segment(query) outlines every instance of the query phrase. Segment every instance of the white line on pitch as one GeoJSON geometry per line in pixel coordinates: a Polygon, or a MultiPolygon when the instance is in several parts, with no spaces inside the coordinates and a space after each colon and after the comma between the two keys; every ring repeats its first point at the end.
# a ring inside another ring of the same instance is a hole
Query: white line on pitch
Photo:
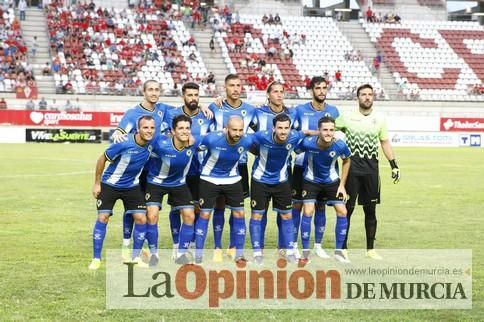
{"type": "Polygon", "coordinates": [[[37,174],[29,174],[9,175],[0,175],[0,178],[16,178],[35,177],[40,177],[59,176],[71,176],[83,174],[90,174],[94,172],[92,171],[77,171],[75,172],[69,172],[57,173],[37,174]]]}

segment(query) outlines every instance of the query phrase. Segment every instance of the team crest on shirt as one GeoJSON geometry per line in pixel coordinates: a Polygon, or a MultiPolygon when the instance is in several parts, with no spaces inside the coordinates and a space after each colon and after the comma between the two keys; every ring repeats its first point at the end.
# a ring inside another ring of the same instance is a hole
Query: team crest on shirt
{"type": "Polygon", "coordinates": [[[163,112],[162,111],[158,111],[157,113],[160,118],[164,117],[163,116],[163,112]]]}
{"type": "Polygon", "coordinates": [[[287,150],[289,150],[293,147],[292,146],[291,144],[287,144],[286,147],[287,150]]]}
{"type": "Polygon", "coordinates": [[[99,199],[97,201],[97,207],[100,207],[102,205],[102,201],[103,200],[99,199]]]}
{"type": "Polygon", "coordinates": [[[247,115],[247,111],[246,110],[242,110],[241,113],[241,115],[245,117],[247,115]]]}
{"type": "Polygon", "coordinates": [[[240,154],[244,152],[244,148],[243,147],[239,147],[238,149],[238,153],[240,154]]]}
{"type": "Polygon", "coordinates": [[[324,116],[327,117],[331,117],[331,114],[329,113],[325,113],[324,116]]]}
{"type": "Polygon", "coordinates": [[[147,148],[150,153],[152,152],[153,148],[153,146],[151,145],[149,145],[148,148],[147,148]]]}
{"type": "Polygon", "coordinates": [[[151,196],[150,193],[146,193],[145,196],[145,200],[149,200],[151,196]]]}
{"type": "Polygon", "coordinates": [[[203,119],[198,119],[198,123],[199,125],[203,125],[203,119]]]}
{"type": "Polygon", "coordinates": [[[192,151],[191,150],[187,150],[186,153],[186,154],[189,158],[192,154],[192,151]]]}
{"type": "Polygon", "coordinates": [[[329,154],[330,157],[334,158],[336,154],[336,152],[335,151],[331,151],[329,154]]]}

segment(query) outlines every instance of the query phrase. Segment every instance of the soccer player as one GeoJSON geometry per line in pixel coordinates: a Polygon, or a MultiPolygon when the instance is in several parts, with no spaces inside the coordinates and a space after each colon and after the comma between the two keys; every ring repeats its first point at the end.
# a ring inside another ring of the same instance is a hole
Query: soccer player
{"type": "Polygon", "coordinates": [[[273,119],[272,130],[256,132],[253,136],[253,147],[251,151],[257,156],[252,167],[251,200],[252,214],[249,227],[255,262],[260,265],[263,263],[262,248],[263,250],[262,240],[264,233],[262,225],[262,218],[267,215],[267,209],[272,198],[273,208],[281,218],[281,232],[284,236],[281,242],[285,242],[279,246],[287,250],[287,258],[291,263],[295,261],[293,250],[293,227],[291,211],[292,206],[288,167],[291,154],[302,140],[305,134],[291,129],[291,119],[286,113],[276,115],[273,119]]]}
{"type": "Polygon", "coordinates": [[[194,211],[193,200],[189,189],[186,183],[186,177],[194,154],[196,154],[200,139],[196,137],[194,145],[189,145],[192,119],[185,115],[177,115],[172,122],[172,137],[160,136],[157,141],[153,144],[152,158],[149,164],[145,201],[147,208],[147,232],[146,237],[151,254],[150,261],[150,266],[156,266],[159,260],[158,255],[158,227],[159,213],[164,195],[168,194],[171,201],[172,208],[180,210],[183,220],[180,230],[178,253],[176,259],[176,263],[182,264],[186,264],[191,261],[186,254],[187,249],[194,233],[194,211]]]}
{"type": "Polygon", "coordinates": [[[319,135],[305,138],[301,144],[301,150],[306,152],[307,166],[304,172],[304,179],[302,187],[302,196],[304,201],[303,214],[301,221],[301,235],[303,250],[303,257],[301,260],[304,264],[309,262],[309,250],[312,216],[315,210],[315,205],[317,201],[324,202],[335,207],[337,218],[335,230],[336,240],[335,259],[345,263],[349,262],[342,250],[344,240],[346,235],[347,223],[346,215],[347,211],[344,202],[347,196],[345,186],[351,162],[350,159],[350,150],[344,141],[339,139],[334,139],[335,129],[335,120],[330,117],[323,117],[318,121],[319,135]],[[337,164],[338,158],[342,158],[342,167],[341,180],[339,177],[337,164]]]}
{"type": "MultiPolygon", "coordinates": [[[[226,98],[222,103],[221,108],[214,103],[209,105],[209,109],[213,112],[215,123],[214,130],[221,131],[227,126],[229,119],[233,116],[238,116],[244,121],[244,133],[247,133],[249,127],[253,119],[256,107],[241,101],[240,96],[242,89],[241,81],[238,75],[234,74],[228,74],[225,79],[225,84],[226,98]]],[[[218,198],[214,213],[213,225],[214,233],[214,241],[215,245],[214,260],[218,262],[222,261],[222,236],[225,220],[224,216],[225,206],[223,199],[218,198]]],[[[249,181],[247,163],[247,154],[244,153],[239,163],[238,170],[241,176],[244,198],[249,197],[249,181]]],[[[235,239],[235,235],[230,235],[230,244],[227,253],[228,256],[234,258],[235,251],[234,247],[235,239]]],[[[232,228],[233,218],[231,215],[229,223],[232,232],[236,231],[232,228]]]]}
{"type": "Polygon", "coordinates": [[[98,158],[95,173],[95,180],[92,192],[97,201],[98,218],[93,229],[93,259],[89,266],[90,270],[96,270],[100,267],[102,246],[106,233],[107,224],[111,215],[115,202],[121,199],[127,212],[134,217],[134,237],[132,257],[140,266],[146,266],[138,257],[145,238],[146,228],[146,207],[139,183],[139,176],[152,151],[151,141],[155,132],[155,120],[150,116],[142,116],[138,121],[138,132],[134,134],[129,134],[126,141],[111,144],[102,155],[98,158]],[[109,166],[104,170],[106,161],[110,162],[109,166]]]}
{"type": "MultiPolygon", "coordinates": [[[[367,248],[367,257],[377,260],[382,260],[381,256],[374,250],[374,242],[377,228],[376,205],[380,203],[380,186],[378,148],[380,144],[386,158],[389,162],[392,170],[392,178],[396,184],[400,179],[400,170],[397,165],[387,131],[387,127],[385,119],[373,109],[374,92],[372,86],[368,84],[363,84],[357,90],[357,96],[359,107],[357,111],[338,119],[337,126],[343,130],[346,136],[346,141],[351,151],[352,164],[346,185],[346,189],[349,196],[347,204],[348,212],[348,232],[350,227],[351,216],[357,201],[363,208],[365,216],[365,224],[367,248]]],[[[342,247],[347,248],[347,236],[342,247]]]]}
{"type": "MultiPolygon", "coordinates": [[[[172,106],[158,102],[161,94],[161,86],[159,82],[155,80],[148,80],[143,85],[143,97],[142,102],[138,104],[134,107],[127,110],[123,116],[112,136],[113,142],[120,142],[126,139],[126,134],[136,132],[136,122],[141,116],[148,115],[154,119],[155,123],[154,140],[162,133],[163,125],[167,111],[173,108],[172,106]]],[[[131,214],[126,211],[123,216],[123,253],[125,258],[131,240],[133,225],[133,218],[131,214]]],[[[144,170],[140,178],[141,189],[144,191],[146,187],[146,178],[147,170],[144,170]]]]}
{"type": "MultiPolygon", "coordinates": [[[[210,130],[214,120],[206,117],[201,110],[199,103],[199,85],[192,82],[188,82],[183,85],[182,90],[182,95],[184,102],[183,106],[169,110],[166,117],[167,123],[170,127],[174,118],[179,115],[186,115],[192,120],[191,131],[192,135],[197,136],[205,136],[210,130]]],[[[186,184],[190,190],[195,207],[195,221],[199,215],[199,209],[198,205],[199,195],[199,182],[201,163],[203,160],[204,153],[199,151],[193,158],[186,179],[186,184]]],[[[177,209],[172,209],[169,216],[170,220],[170,226],[173,242],[174,253],[177,252],[179,241],[179,236],[181,221],[180,213],[177,209]]]]}
{"type": "MultiPolygon", "coordinates": [[[[321,117],[328,116],[337,119],[339,115],[339,111],[335,106],[325,103],[327,92],[327,81],[322,77],[316,76],[311,79],[310,88],[312,95],[312,101],[296,107],[296,119],[294,124],[294,128],[300,130],[312,130],[314,135],[317,135],[318,125],[318,121],[321,117]]],[[[304,153],[297,155],[293,170],[292,190],[293,196],[293,211],[292,215],[295,228],[295,234],[294,239],[297,245],[301,214],[302,204],[302,191],[303,173],[306,167],[306,163],[304,153]]],[[[315,238],[314,251],[316,255],[322,258],[330,258],[321,246],[326,223],[325,208],[324,204],[318,203],[314,217],[315,233],[315,238]]],[[[300,257],[297,247],[295,251],[297,257],[300,257]]]]}
{"type": "MultiPolygon", "coordinates": [[[[263,131],[272,131],[274,118],[278,115],[285,114],[289,116],[291,125],[294,123],[296,110],[292,108],[287,108],[284,104],[284,88],[282,82],[274,81],[269,84],[266,90],[267,100],[267,104],[263,105],[255,110],[255,115],[253,119],[254,127],[254,132],[263,131]]],[[[265,245],[265,232],[267,224],[267,213],[263,213],[261,221],[262,226],[261,235],[261,248],[263,249],[265,245]]],[[[281,229],[281,217],[279,214],[276,219],[279,234],[278,235],[278,249],[285,249],[281,246],[285,244],[283,238],[283,233],[281,229]]],[[[291,177],[292,170],[289,166],[289,176],[291,177]]],[[[288,163],[291,164],[292,158],[289,158],[288,163]]]]}
{"type": "Polygon", "coordinates": [[[202,141],[201,148],[206,150],[207,154],[203,160],[200,181],[200,204],[201,212],[195,228],[196,241],[196,247],[195,264],[202,264],[203,249],[207,232],[209,220],[215,204],[216,198],[221,194],[225,199],[226,203],[231,209],[233,217],[233,225],[231,228],[231,235],[234,236],[234,245],[236,249],[235,256],[236,262],[241,261],[246,261],[243,254],[243,249],[245,241],[246,230],[244,208],[244,195],[242,185],[241,176],[239,172],[239,160],[252,144],[252,139],[244,134],[244,122],[242,118],[238,116],[231,116],[228,121],[226,129],[222,132],[213,132],[204,137],[202,141]]]}
{"type": "MultiPolygon", "coordinates": [[[[126,139],[126,133],[133,133],[136,129],[136,123],[139,118],[144,115],[150,115],[155,121],[155,139],[164,131],[166,130],[166,120],[167,112],[175,108],[173,106],[158,102],[161,94],[161,86],[159,82],[155,80],[147,80],[143,85],[143,99],[141,103],[132,108],[127,110],[118,125],[112,136],[112,140],[115,142],[119,142],[126,139]]],[[[129,246],[131,238],[133,226],[133,217],[129,214],[125,213],[123,216],[123,252],[125,255],[129,246]]],[[[144,191],[146,187],[147,165],[146,168],[141,175],[140,180],[141,189],[144,191]]],[[[213,115],[207,108],[201,110],[203,110],[210,119],[213,115]]]]}

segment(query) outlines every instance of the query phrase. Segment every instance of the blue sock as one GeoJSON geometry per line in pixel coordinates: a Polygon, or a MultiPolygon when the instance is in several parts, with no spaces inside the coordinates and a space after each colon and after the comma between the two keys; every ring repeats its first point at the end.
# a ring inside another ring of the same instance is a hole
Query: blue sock
{"type": "Polygon", "coordinates": [[[231,212],[229,219],[229,229],[230,227],[229,236],[229,248],[234,248],[236,243],[235,240],[236,236],[235,238],[234,220],[233,214],[231,212]]]}
{"type": "Polygon", "coordinates": [[[131,239],[132,235],[133,227],[134,223],[134,219],[131,213],[124,212],[123,217],[123,238],[126,239],[131,239]]]}
{"type": "Polygon", "coordinates": [[[179,210],[171,210],[169,214],[170,227],[173,243],[174,244],[179,244],[179,236],[181,223],[181,219],[179,210]]]}
{"type": "Polygon", "coordinates": [[[241,218],[233,217],[233,227],[234,245],[236,248],[236,257],[243,256],[243,251],[245,243],[246,229],[245,218],[241,218]]]}
{"type": "Polygon", "coordinates": [[[135,222],[134,226],[133,237],[133,244],[132,257],[133,259],[139,256],[146,236],[147,224],[136,224],[135,222]]]}
{"type": "Polygon", "coordinates": [[[213,220],[214,242],[215,249],[216,248],[222,249],[222,237],[225,221],[224,212],[225,214],[225,209],[214,209],[213,220]]]}
{"type": "Polygon", "coordinates": [[[194,226],[192,225],[185,224],[183,223],[180,230],[180,234],[179,245],[178,250],[180,254],[185,253],[188,248],[192,238],[194,234],[194,226]]]}
{"type": "Polygon", "coordinates": [[[106,233],[107,223],[103,223],[99,221],[96,221],[96,222],[93,229],[93,258],[97,258],[99,259],[101,258],[101,254],[103,243],[106,233]]]}
{"type": "Polygon", "coordinates": [[[294,235],[293,233],[294,229],[294,226],[292,218],[286,219],[282,219],[281,217],[281,233],[283,236],[283,240],[285,243],[280,245],[280,247],[287,249],[289,249],[293,248],[293,241],[292,239],[294,235]]]}
{"type": "Polygon", "coordinates": [[[263,249],[265,248],[265,233],[268,219],[267,216],[267,210],[263,213],[261,221],[261,233],[260,244],[260,248],[263,249]]]}
{"type": "Polygon", "coordinates": [[[285,248],[285,237],[282,229],[281,222],[282,219],[280,214],[278,213],[276,214],[277,218],[276,220],[278,231],[278,242],[277,247],[278,249],[285,248]]]}
{"type": "MultiPolygon", "coordinates": [[[[199,211],[195,211],[195,215],[194,222],[192,226],[195,227],[197,221],[200,215],[200,212],[199,211]]],[[[193,235],[191,241],[193,244],[195,241],[195,233],[193,229],[193,235]]]]}
{"type": "Polygon", "coordinates": [[[206,238],[208,227],[209,221],[210,220],[202,217],[200,217],[197,222],[195,226],[195,236],[196,234],[195,242],[196,248],[195,253],[196,257],[202,257],[203,253],[203,250],[206,238]]]}
{"type": "Polygon", "coordinates": [[[298,235],[300,227],[301,213],[301,209],[292,208],[292,215],[294,227],[294,238],[293,240],[295,243],[296,246],[298,242],[298,235]]]}
{"type": "Polygon", "coordinates": [[[301,221],[301,232],[302,248],[305,249],[309,249],[310,236],[311,232],[311,227],[312,215],[311,217],[305,216],[303,214],[301,221]]]}
{"type": "Polygon", "coordinates": [[[317,243],[321,244],[323,239],[325,227],[326,225],[326,220],[325,209],[318,209],[318,207],[316,207],[314,219],[315,233],[315,243],[317,243]]]}
{"type": "Polygon", "coordinates": [[[146,229],[146,238],[148,245],[151,254],[157,254],[158,248],[158,225],[156,224],[147,224],[146,229]]]}
{"type": "Polygon", "coordinates": [[[251,218],[250,221],[249,225],[250,235],[252,247],[254,251],[260,251],[261,249],[261,242],[262,224],[262,220],[259,220],[251,218]]]}
{"type": "Polygon", "coordinates": [[[336,226],[335,227],[335,231],[336,249],[341,249],[343,248],[343,244],[347,233],[347,228],[348,224],[347,217],[343,217],[337,216],[336,226]]]}

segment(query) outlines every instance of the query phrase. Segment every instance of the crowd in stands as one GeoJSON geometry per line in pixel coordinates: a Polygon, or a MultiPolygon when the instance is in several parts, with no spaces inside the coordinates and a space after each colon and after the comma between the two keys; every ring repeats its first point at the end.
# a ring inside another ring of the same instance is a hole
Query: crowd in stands
{"type": "Polygon", "coordinates": [[[54,111],[77,112],[81,112],[81,103],[78,97],[72,102],[69,98],[64,102],[59,102],[55,99],[49,102],[42,96],[40,100],[29,99],[25,104],[25,109],[30,110],[45,110],[54,111]]]}
{"type": "Polygon", "coordinates": [[[365,13],[366,18],[367,22],[382,23],[391,23],[396,24],[400,23],[401,19],[401,18],[397,13],[389,12],[382,16],[382,12],[375,12],[370,8],[372,7],[368,7],[365,13]]]}
{"type": "Polygon", "coordinates": [[[4,2],[3,6],[0,6],[0,91],[14,91],[18,87],[22,88],[28,85],[32,87],[36,86],[32,67],[27,58],[27,46],[22,36],[19,20],[15,16],[13,6],[7,2],[4,2]]]}

